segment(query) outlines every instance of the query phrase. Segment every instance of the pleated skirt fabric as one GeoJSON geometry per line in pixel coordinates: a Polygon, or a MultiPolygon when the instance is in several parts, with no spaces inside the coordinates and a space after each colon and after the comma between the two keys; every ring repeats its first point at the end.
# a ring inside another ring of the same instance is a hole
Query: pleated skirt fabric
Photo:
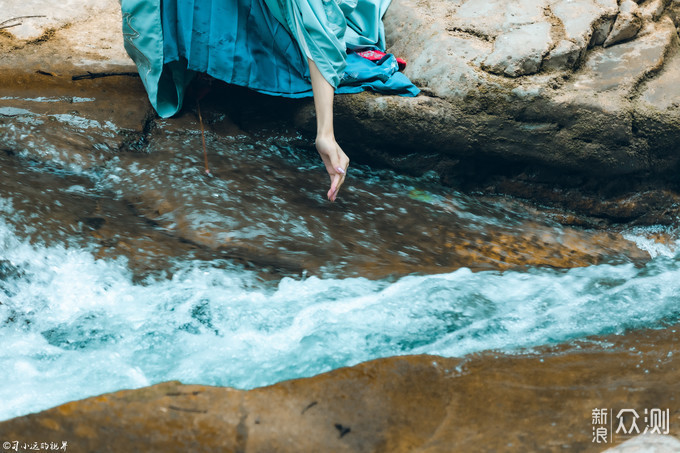
{"type": "MultiPolygon", "coordinates": [[[[367,47],[385,49],[382,18],[391,0],[120,0],[123,19],[122,28],[125,48],[136,64],[152,105],[161,117],[171,117],[181,109],[186,88],[196,73],[205,73],[228,83],[246,87],[266,94],[293,97],[312,96],[307,59],[313,60],[327,81],[340,92],[355,92],[358,86],[346,87],[341,86],[348,58],[346,50],[367,47]]],[[[406,86],[411,82],[398,80],[398,85],[373,86],[376,90],[399,91],[414,94],[415,87],[406,86]]]]}
{"type": "Polygon", "coordinates": [[[162,12],[164,63],[184,62],[189,70],[207,74],[231,84],[247,87],[268,94],[298,97],[311,95],[308,67],[305,56],[286,28],[268,10],[263,0],[161,0],[162,12]]]}

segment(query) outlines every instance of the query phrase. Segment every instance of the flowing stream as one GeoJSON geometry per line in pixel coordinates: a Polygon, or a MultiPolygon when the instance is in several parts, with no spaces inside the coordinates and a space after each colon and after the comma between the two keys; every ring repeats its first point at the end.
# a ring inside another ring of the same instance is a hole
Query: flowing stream
{"type": "Polygon", "coordinates": [[[196,130],[177,132],[160,120],[144,153],[120,153],[105,143],[117,134],[115,126],[72,114],[48,114],[14,108],[0,109],[0,252],[0,402],[0,420],[42,410],[74,399],[171,380],[249,389],[293,378],[310,376],[375,358],[407,354],[457,356],[488,349],[511,351],[593,335],[623,333],[630,329],[673,325],[680,320],[680,270],[675,228],[630,228],[622,232],[582,230],[560,226],[546,213],[513,200],[464,195],[438,185],[432,176],[413,178],[354,165],[338,203],[324,201],[327,181],[315,155],[288,139],[208,135],[214,179],[201,174],[200,137],[196,130]],[[96,152],[76,153],[83,143],[97,143],[96,152]]]}

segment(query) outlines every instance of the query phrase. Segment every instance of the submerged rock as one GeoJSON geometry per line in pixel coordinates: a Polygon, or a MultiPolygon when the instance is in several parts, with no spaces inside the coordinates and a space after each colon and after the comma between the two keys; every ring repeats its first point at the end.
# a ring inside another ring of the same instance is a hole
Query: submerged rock
{"type": "MultiPolygon", "coordinates": [[[[633,408],[639,413],[654,408],[668,409],[670,417],[669,434],[679,435],[680,402],[673,398],[680,361],[677,357],[678,339],[673,329],[591,339],[568,347],[544,348],[531,355],[478,354],[461,359],[426,356],[397,357],[369,362],[306,379],[294,380],[248,391],[167,382],[143,389],[122,391],[66,404],[49,410],[0,423],[0,437],[7,439],[38,439],[57,442],[68,440],[68,450],[122,452],[142,449],[149,452],[272,451],[404,452],[496,451],[599,451],[627,440],[628,436],[614,434],[606,444],[593,442],[593,410],[600,408],[633,408]]],[[[677,440],[665,439],[663,445],[677,445],[677,440]]],[[[642,430],[649,422],[637,421],[642,430]]],[[[648,446],[660,443],[642,440],[648,446]]],[[[628,451],[622,443],[617,451],[628,451]]]]}
{"type": "MultiPolygon", "coordinates": [[[[258,269],[269,268],[288,274],[336,275],[379,278],[417,273],[443,273],[466,267],[476,271],[522,269],[531,266],[570,268],[606,263],[647,262],[651,256],[619,233],[557,226],[554,214],[546,215],[527,205],[504,199],[482,200],[449,190],[429,179],[410,180],[388,173],[361,174],[366,171],[356,167],[356,176],[340,202],[329,207],[317,189],[324,184],[322,170],[314,167],[317,157],[292,138],[253,136],[241,132],[235,137],[223,137],[212,131],[224,129],[226,120],[206,116],[209,130],[207,141],[213,178],[203,176],[200,125],[193,114],[170,120],[151,120],[139,139],[146,152],[135,152],[126,135],[114,133],[121,127],[108,120],[106,128],[90,126],[102,123],[111,99],[105,96],[74,105],[65,101],[39,102],[21,97],[7,101],[16,112],[11,118],[0,118],[0,132],[14,155],[0,155],[0,188],[24,215],[40,216],[42,228],[29,234],[35,239],[62,239],[70,232],[82,232],[82,241],[95,240],[99,245],[98,256],[126,255],[135,267],[154,269],[162,255],[169,259],[184,252],[247,261],[258,269]],[[55,172],[75,173],[80,176],[67,178],[50,172],[24,174],[17,180],[15,176],[29,160],[55,172]],[[41,184],[52,188],[48,192],[35,188],[41,184]]],[[[218,108],[207,100],[203,106],[210,112],[218,108]]]]}

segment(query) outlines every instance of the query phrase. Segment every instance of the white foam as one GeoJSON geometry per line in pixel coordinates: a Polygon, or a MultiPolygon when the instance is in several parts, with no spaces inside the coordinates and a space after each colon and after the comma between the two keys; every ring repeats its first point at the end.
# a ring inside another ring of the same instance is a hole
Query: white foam
{"type": "Polygon", "coordinates": [[[655,258],[659,256],[672,257],[676,256],[679,242],[676,240],[669,244],[660,242],[649,236],[655,234],[660,234],[675,235],[668,228],[660,227],[646,227],[642,228],[638,228],[624,233],[623,236],[625,239],[635,243],[638,248],[649,253],[652,258],[655,258]]]}
{"type": "MultiPolygon", "coordinates": [[[[221,263],[186,261],[171,279],[152,279],[136,284],[124,260],[97,260],[88,249],[33,245],[16,236],[8,225],[0,223],[0,272],[5,273],[0,282],[0,333],[3,339],[0,361],[4,385],[0,389],[0,420],[43,409],[68,401],[123,388],[133,388],[173,379],[185,382],[250,388],[296,377],[307,376],[378,357],[419,353],[459,356],[486,349],[510,350],[586,336],[677,321],[680,278],[678,260],[653,261],[645,267],[601,265],[563,271],[536,268],[528,272],[472,272],[466,268],[442,275],[408,276],[393,282],[362,279],[283,278],[276,284],[261,284],[252,272],[225,268],[221,263]]],[[[0,198],[0,211],[12,216],[12,204],[0,198]]]]}

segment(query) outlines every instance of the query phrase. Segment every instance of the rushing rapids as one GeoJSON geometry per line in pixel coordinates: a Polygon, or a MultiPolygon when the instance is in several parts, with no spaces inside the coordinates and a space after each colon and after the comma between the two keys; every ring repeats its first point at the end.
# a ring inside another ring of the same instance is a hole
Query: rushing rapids
{"type": "MultiPolygon", "coordinates": [[[[0,362],[4,384],[0,390],[0,419],[6,419],[95,394],[170,380],[248,388],[315,374],[378,357],[422,353],[457,356],[488,349],[514,350],[638,328],[671,325],[679,321],[680,270],[673,228],[630,229],[622,232],[583,230],[561,226],[548,215],[514,200],[468,196],[440,186],[430,177],[411,178],[355,165],[339,202],[330,206],[323,198],[325,179],[315,156],[288,139],[208,135],[214,179],[201,175],[200,138],[195,129],[181,132],[160,121],[146,140],[145,153],[119,152],[107,144],[118,132],[115,125],[68,113],[48,114],[12,107],[0,109],[3,144],[0,171],[0,362]],[[95,142],[95,152],[83,152],[83,144],[95,142]]],[[[23,100],[43,104],[50,99],[23,100]]]]}

